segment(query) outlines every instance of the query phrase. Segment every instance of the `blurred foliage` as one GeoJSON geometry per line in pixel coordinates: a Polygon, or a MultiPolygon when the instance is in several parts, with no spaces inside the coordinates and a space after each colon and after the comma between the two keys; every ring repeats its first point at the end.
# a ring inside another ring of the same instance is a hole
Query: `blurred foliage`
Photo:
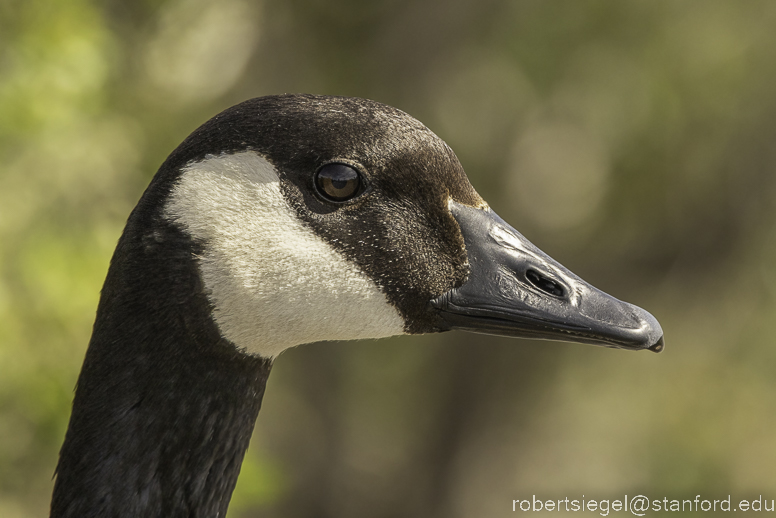
{"type": "Polygon", "coordinates": [[[288,0],[281,2],[182,0],[0,0],[0,517],[45,516],[58,449],[67,424],[71,398],[109,258],[127,215],[161,161],[188,133],[218,111],[247,98],[271,93],[308,92],[366,97],[399,107],[420,119],[454,147],[475,186],[497,211],[552,256],[600,288],[650,309],[663,323],[668,349],[661,355],[459,334],[305,346],[286,353],[276,362],[256,431],[230,511],[230,516],[507,516],[513,498],[614,497],[627,493],[653,496],[776,497],[776,375],[776,88],[776,4],[770,1],[462,0],[288,0]]]}

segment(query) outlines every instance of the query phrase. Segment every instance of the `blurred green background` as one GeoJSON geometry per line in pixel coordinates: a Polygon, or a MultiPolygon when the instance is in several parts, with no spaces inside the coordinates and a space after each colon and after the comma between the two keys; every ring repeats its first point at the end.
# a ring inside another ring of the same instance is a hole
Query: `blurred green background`
{"type": "Polygon", "coordinates": [[[58,450],[66,428],[74,384],[83,358],[108,262],[129,212],[163,159],[188,133],[217,112],[244,99],[272,93],[305,92],[367,97],[395,106],[417,117],[453,147],[476,188],[497,212],[548,253],[597,287],[650,310],[662,322],[668,346],[662,355],[459,333],[364,342],[315,344],[288,351],[277,360],[230,512],[231,517],[503,517],[518,498],[614,498],[641,493],[656,498],[776,497],[776,43],[776,3],[771,1],[461,0],[294,0],[253,2],[245,0],[0,0],[0,517],[46,516],[58,450]]]}

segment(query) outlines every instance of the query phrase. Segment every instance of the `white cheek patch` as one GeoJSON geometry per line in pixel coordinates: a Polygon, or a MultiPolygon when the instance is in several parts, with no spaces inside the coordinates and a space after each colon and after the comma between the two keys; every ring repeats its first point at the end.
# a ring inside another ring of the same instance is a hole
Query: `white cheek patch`
{"type": "Polygon", "coordinates": [[[372,280],[302,222],[282,196],[279,179],[272,165],[255,152],[242,152],[230,155],[212,156],[184,168],[180,181],[174,187],[165,210],[165,216],[182,227],[194,238],[205,242],[205,250],[199,260],[199,268],[210,301],[214,307],[214,318],[223,336],[248,353],[273,358],[288,347],[323,340],[340,340],[385,337],[404,333],[404,320],[372,280]]]}

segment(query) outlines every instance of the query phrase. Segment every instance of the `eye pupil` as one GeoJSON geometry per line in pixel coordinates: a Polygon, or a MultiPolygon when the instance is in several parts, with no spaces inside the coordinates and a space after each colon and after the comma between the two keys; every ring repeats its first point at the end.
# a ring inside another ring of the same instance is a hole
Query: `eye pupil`
{"type": "Polygon", "coordinates": [[[315,175],[315,183],[319,193],[325,198],[331,201],[340,202],[350,200],[362,191],[362,182],[360,174],[353,168],[345,164],[335,163],[331,163],[323,166],[315,175]]]}

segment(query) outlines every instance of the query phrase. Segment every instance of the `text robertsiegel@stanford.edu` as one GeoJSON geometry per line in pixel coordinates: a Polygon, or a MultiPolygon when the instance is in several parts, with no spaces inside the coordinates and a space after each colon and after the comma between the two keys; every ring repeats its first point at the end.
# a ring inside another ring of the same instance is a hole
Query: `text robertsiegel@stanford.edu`
{"type": "Polygon", "coordinates": [[[599,499],[586,498],[583,494],[581,498],[545,499],[539,499],[535,494],[529,499],[516,499],[512,501],[512,511],[533,512],[594,512],[604,517],[608,516],[610,512],[626,512],[639,517],[644,516],[649,512],[669,512],[673,511],[686,512],[702,512],[715,511],[729,512],[736,511],[773,512],[776,507],[776,499],[760,496],[756,498],[735,500],[729,495],[725,498],[715,499],[707,498],[697,495],[690,499],[673,499],[666,497],[659,499],[651,499],[643,495],[629,496],[625,494],[622,498],[612,499],[599,499]]]}

